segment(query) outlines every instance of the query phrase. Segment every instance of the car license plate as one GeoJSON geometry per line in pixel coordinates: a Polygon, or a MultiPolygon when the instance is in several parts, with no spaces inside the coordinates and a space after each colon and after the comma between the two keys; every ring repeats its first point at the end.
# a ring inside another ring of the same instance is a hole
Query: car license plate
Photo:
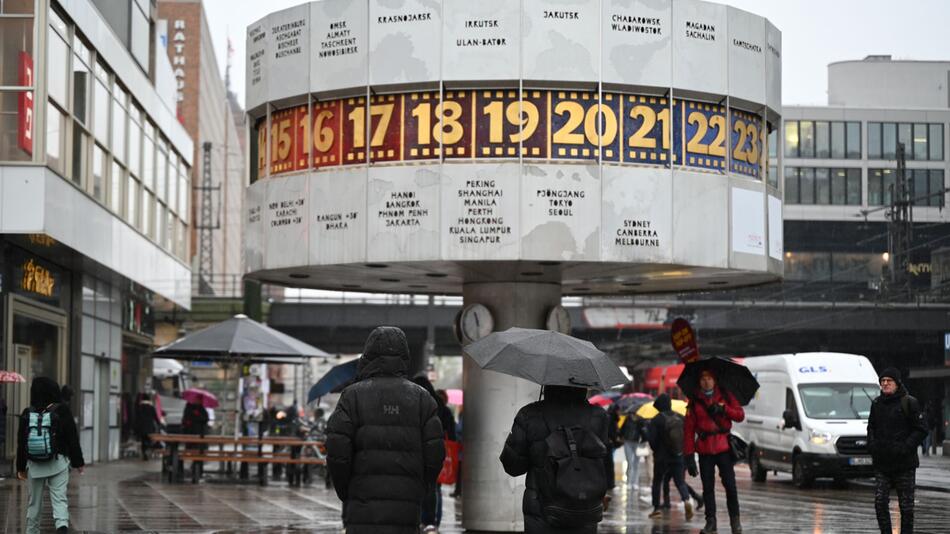
{"type": "Polygon", "coordinates": [[[871,465],[873,460],[869,457],[853,457],[849,459],[849,464],[855,466],[871,465]]]}

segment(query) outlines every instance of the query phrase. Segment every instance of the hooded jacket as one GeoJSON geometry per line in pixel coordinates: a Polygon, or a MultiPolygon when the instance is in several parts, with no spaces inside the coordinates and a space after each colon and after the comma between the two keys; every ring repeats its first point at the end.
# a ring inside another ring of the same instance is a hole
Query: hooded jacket
{"type": "Polygon", "coordinates": [[[892,395],[879,395],[872,403],[867,427],[868,447],[875,469],[885,473],[895,473],[919,467],[917,449],[926,437],[927,431],[925,420],[917,399],[910,395],[902,383],[898,382],[898,390],[892,395]],[[902,406],[902,402],[907,404],[907,414],[902,406]],[[905,396],[907,401],[901,401],[905,396]]]}
{"type": "Polygon", "coordinates": [[[38,411],[44,410],[51,405],[55,405],[53,420],[53,451],[69,459],[71,467],[77,469],[85,465],[83,456],[79,441],[78,431],[72,413],[67,404],[61,402],[61,391],[57,383],[48,377],[37,377],[32,381],[30,393],[30,407],[22,411],[18,432],[18,445],[16,461],[17,472],[23,472],[27,470],[27,442],[29,427],[29,414],[31,409],[38,411]]]}
{"type": "Polygon", "coordinates": [[[673,412],[671,400],[668,394],[662,392],[656,399],[653,404],[659,413],[650,421],[647,433],[649,442],[655,456],[655,461],[664,461],[672,459],[682,455],[682,450],[678,439],[675,443],[675,450],[671,450],[671,446],[667,443],[667,426],[675,422],[679,424],[679,429],[682,430],[683,425],[681,421],[680,422],[674,421],[681,416],[673,412]]]}
{"type": "Polygon", "coordinates": [[[703,455],[713,455],[730,451],[728,436],[733,422],[740,422],[744,420],[744,410],[732,394],[723,391],[716,385],[712,396],[708,397],[701,391],[695,392],[687,407],[687,413],[684,424],[684,437],[683,452],[687,457],[696,452],[703,455]],[[715,416],[711,414],[712,406],[723,402],[724,412],[715,416]]]}
{"type": "Polygon", "coordinates": [[[327,425],[327,459],[329,472],[338,496],[343,502],[343,521],[348,534],[417,534],[420,521],[421,503],[427,488],[434,485],[442,467],[444,456],[442,425],[439,419],[436,402],[426,390],[405,378],[409,363],[408,347],[404,333],[396,327],[378,327],[369,335],[357,368],[358,381],[345,389],[327,425]]]}
{"type": "MultiPolygon", "coordinates": [[[[572,530],[551,528],[543,519],[541,503],[539,499],[539,481],[544,480],[544,465],[547,459],[547,449],[545,441],[551,431],[559,426],[585,425],[606,445],[608,441],[609,416],[604,410],[586,402],[586,389],[563,386],[545,386],[543,400],[522,407],[515,416],[512,430],[505,443],[500,459],[506,472],[513,477],[527,474],[522,508],[524,513],[526,534],[546,534],[589,533],[596,532],[596,523],[572,530]]],[[[612,477],[610,456],[604,456],[604,466],[609,481],[612,477]]]]}

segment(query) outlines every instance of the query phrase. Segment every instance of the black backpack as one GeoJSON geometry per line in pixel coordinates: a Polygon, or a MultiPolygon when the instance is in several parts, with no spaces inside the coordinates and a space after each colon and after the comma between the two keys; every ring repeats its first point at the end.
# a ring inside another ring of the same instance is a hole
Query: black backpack
{"type": "Polygon", "coordinates": [[[545,422],[550,432],[545,440],[546,452],[543,470],[544,480],[540,481],[539,492],[543,520],[554,528],[572,528],[599,522],[603,519],[603,500],[608,488],[607,475],[603,458],[609,453],[600,438],[585,426],[558,426],[553,429],[545,422]]]}
{"type": "Polygon", "coordinates": [[[658,414],[658,417],[664,417],[665,434],[663,438],[664,445],[668,448],[668,451],[675,455],[681,454],[683,450],[684,434],[684,418],[675,412],[671,412],[668,414],[658,414]]]}

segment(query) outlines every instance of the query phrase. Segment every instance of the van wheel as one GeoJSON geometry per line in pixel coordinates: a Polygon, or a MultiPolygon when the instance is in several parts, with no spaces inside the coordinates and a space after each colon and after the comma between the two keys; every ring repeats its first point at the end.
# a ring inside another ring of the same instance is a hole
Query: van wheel
{"type": "Polygon", "coordinates": [[[749,454],[749,461],[750,469],[753,481],[758,482],[765,482],[767,478],[767,471],[761,464],[756,450],[752,447],[750,447],[749,454]]]}
{"type": "Polygon", "coordinates": [[[806,489],[811,487],[814,481],[814,477],[809,474],[799,457],[797,455],[793,460],[793,483],[798,487],[802,489],[806,489]]]}

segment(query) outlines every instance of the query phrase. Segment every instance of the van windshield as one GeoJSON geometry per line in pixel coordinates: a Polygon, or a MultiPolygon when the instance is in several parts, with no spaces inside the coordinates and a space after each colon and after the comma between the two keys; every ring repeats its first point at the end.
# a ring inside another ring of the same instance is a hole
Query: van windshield
{"type": "Polygon", "coordinates": [[[865,419],[869,417],[872,401],[879,393],[879,387],[875,384],[808,384],[799,386],[799,391],[805,413],[810,419],[865,419]]]}

